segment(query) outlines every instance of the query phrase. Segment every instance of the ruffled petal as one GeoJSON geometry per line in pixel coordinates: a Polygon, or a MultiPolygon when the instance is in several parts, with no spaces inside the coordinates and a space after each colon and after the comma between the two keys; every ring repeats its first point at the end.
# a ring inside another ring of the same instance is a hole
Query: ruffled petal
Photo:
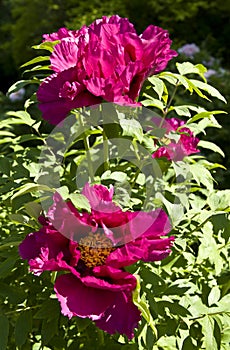
{"type": "Polygon", "coordinates": [[[60,72],[64,70],[66,70],[72,67],[75,67],[78,61],[78,55],[79,51],[78,46],[78,42],[76,39],[72,38],[73,39],[67,38],[69,39],[62,40],[59,44],[55,45],[54,51],[53,52],[50,57],[52,71],[53,70],[56,72],[60,72]]]}
{"type": "Polygon", "coordinates": [[[112,185],[111,184],[109,190],[106,186],[100,185],[96,185],[90,186],[89,183],[86,183],[82,191],[82,193],[88,200],[92,208],[96,208],[102,201],[109,202],[111,202],[113,197],[114,191],[114,189],[112,185]]]}
{"type": "Polygon", "coordinates": [[[42,113],[43,118],[51,123],[56,125],[60,123],[68,114],[72,109],[81,107],[86,106],[94,105],[101,102],[101,98],[97,98],[93,95],[82,85],[81,89],[76,90],[76,94],[74,98],[72,94],[68,97],[67,93],[65,97],[62,92],[63,88],[67,82],[71,85],[71,83],[78,82],[77,69],[73,68],[68,69],[58,73],[54,73],[43,81],[39,87],[37,94],[38,102],[39,102],[38,106],[42,113]]]}
{"type": "Polygon", "coordinates": [[[115,302],[116,295],[113,291],[95,288],[84,285],[79,279],[71,274],[66,274],[58,277],[55,283],[54,288],[58,299],[61,305],[62,313],[70,318],[74,316],[84,317],[82,318],[88,317],[93,320],[99,319],[109,306],[115,302]]]}
{"type": "Polygon", "coordinates": [[[133,275],[128,272],[109,266],[103,265],[101,266],[94,267],[93,272],[94,276],[89,276],[81,277],[81,281],[87,286],[101,289],[106,289],[115,291],[130,290],[134,290],[136,286],[136,279],[133,275]]]}
{"type": "Polygon", "coordinates": [[[74,207],[70,204],[68,205],[62,198],[58,192],[55,192],[53,198],[54,202],[52,206],[48,209],[47,217],[54,227],[58,231],[65,237],[73,241],[79,242],[80,238],[90,232],[93,226],[90,225],[91,221],[88,213],[81,214],[75,209],[74,213],[72,209],[74,207]]]}
{"type": "Polygon", "coordinates": [[[118,268],[131,265],[139,260],[148,261],[156,261],[165,258],[170,252],[170,248],[172,245],[173,237],[167,238],[160,238],[167,234],[171,229],[171,225],[167,215],[162,209],[158,209],[149,213],[141,212],[130,213],[130,220],[125,231],[123,232],[127,232],[126,236],[123,238],[127,240],[123,246],[116,248],[116,250],[110,253],[106,260],[106,264],[118,268]],[[129,238],[133,236],[133,240],[129,238]]]}

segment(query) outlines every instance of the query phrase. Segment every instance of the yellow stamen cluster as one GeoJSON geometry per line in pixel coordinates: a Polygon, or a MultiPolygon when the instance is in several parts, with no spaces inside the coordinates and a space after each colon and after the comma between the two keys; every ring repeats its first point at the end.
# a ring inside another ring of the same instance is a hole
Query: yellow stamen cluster
{"type": "Polygon", "coordinates": [[[108,255],[114,250],[113,245],[110,239],[105,236],[105,234],[95,233],[89,233],[89,235],[85,237],[80,239],[79,244],[79,249],[81,253],[81,260],[84,261],[85,265],[90,268],[97,266],[103,265],[108,255]]]}

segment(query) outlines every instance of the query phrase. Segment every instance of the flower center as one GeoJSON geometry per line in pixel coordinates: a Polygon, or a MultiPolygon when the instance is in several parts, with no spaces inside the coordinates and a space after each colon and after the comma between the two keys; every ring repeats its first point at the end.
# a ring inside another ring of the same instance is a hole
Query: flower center
{"type": "Polygon", "coordinates": [[[85,237],[80,239],[79,244],[79,249],[81,253],[81,260],[84,261],[85,265],[90,268],[97,266],[103,265],[108,255],[114,250],[113,246],[112,241],[103,234],[98,233],[94,234],[93,233],[89,233],[89,235],[85,237]]]}

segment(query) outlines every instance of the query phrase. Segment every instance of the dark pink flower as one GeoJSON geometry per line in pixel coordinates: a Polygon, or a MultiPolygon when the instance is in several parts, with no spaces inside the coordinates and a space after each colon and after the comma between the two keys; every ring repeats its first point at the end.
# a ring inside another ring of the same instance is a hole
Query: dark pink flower
{"type": "Polygon", "coordinates": [[[164,211],[160,209],[150,212],[123,212],[112,200],[113,188],[108,189],[101,185],[95,185],[91,187],[87,184],[83,191],[92,207],[91,213],[84,212],[80,213],[71,202],[64,202],[58,193],[54,193],[54,202],[47,214],[47,218],[40,218],[42,228],[37,232],[29,234],[19,246],[20,255],[29,262],[30,268],[36,275],[46,270],[63,271],[56,279],[55,292],[61,305],[62,313],[70,318],[74,316],[87,317],[95,321],[97,326],[111,334],[117,333],[126,334],[128,338],[133,338],[134,330],[137,326],[140,319],[140,313],[137,307],[132,303],[132,293],[136,286],[136,278],[124,268],[140,260],[149,262],[163,259],[170,253],[173,237],[161,238],[171,230],[170,221],[164,211]]]}
{"type": "Polygon", "coordinates": [[[124,105],[141,105],[135,100],[137,99],[144,81],[149,76],[157,73],[165,68],[169,60],[176,56],[176,52],[170,49],[171,41],[168,36],[168,32],[158,27],[150,25],[139,37],[132,24],[125,18],[115,15],[111,17],[104,17],[94,22],[88,27],[85,26],[78,31],[69,31],[62,27],[57,33],[43,36],[47,40],[60,40],[60,42],[55,46],[50,58],[51,62],[51,68],[57,73],[50,78],[45,79],[39,88],[37,96],[39,103],[39,107],[43,114],[43,118],[50,121],[51,123],[56,124],[68,114],[72,108],[87,106],[104,101],[113,102],[124,105]],[[71,99],[67,100],[63,98],[63,85],[73,87],[75,93],[71,94],[71,99]],[[57,118],[52,108],[56,105],[59,110],[60,117],[57,118]],[[68,73],[64,73],[70,70],[74,72],[69,80],[68,73]],[[62,75],[62,84],[59,84],[58,77],[61,73],[62,75]],[[85,91],[85,99],[78,95],[85,91]],[[95,101],[91,100],[94,95],[95,101]],[[75,89],[73,86],[80,87],[75,89]]]}
{"type": "MultiPolygon", "coordinates": [[[[172,118],[164,121],[161,127],[165,129],[166,131],[164,138],[166,138],[166,145],[158,148],[158,150],[153,153],[152,158],[159,158],[164,157],[170,160],[178,161],[191,154],[199,152],[197,148],[198,143],[199,139],[193,135],[192,131],[187,127],[183,127],[185,122],[177,118],[172,118]],[[170,138],[170,133],[175,135],[178,134],[178,139],[176,140],[170,138]]],[[[160,122],[159,120],[155,121],[158,125],[160,122]]]]}

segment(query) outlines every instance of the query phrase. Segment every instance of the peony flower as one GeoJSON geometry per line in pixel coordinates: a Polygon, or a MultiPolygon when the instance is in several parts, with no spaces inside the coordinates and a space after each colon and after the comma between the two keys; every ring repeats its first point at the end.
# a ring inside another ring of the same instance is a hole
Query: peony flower
{"type": "Polygon", "coordinates": [[[169,220],[165,212],[160,209],[150,212],[123,212],[121,208],[112,201],[113,195],[113,186],[108,190],[105,186],[99,185],[90,186],[86,184],[82,192],[87,198],[92,208],[90,213],[86,212],[79,212],[70,201],[66,203],[57,192],[53,196],[53,204],[48,211],[46,218],[40,217],[42,228],[37,232],[29,234],[19,246],[19,251],[22,258],[27,259],[30,266],[30,270],[39,275],[45,270],[60,271],[55,283],[54,289],[61,306],[62,313],[70,318],[76,316],[83,318],[87,317],[94,321],[98,327],[111,334],[118,333],[127,335],[130,340],[134,335],[134,330],[137,326],[140,319],[140,312],[132,300],[132,293],[136,286],[136,277],[124,269],[139,260],[150,262],[163,259],[169,254],[174,237],[160,238],[169,232],[171,228],[169,220]]]}
{"type": "Polygon", "coordinates": [[[180,48],[178,50],[179,53],[184,55],[190,58],[194,58],[194,55],[199,52],[200,52],[200,48],[195,44],[194,43],[190,44],[186,44],[184,45],[180,48]]]}
{"type": "Polygon", "coordinates": [[[164,121],[161,127],[166,129],[166,133],[165,136],[167,141],[165,146],[159,147],[157,151],[153,153],[152,158],[159,158],[164,157],[170,160],[178,161],[191,154],[199,152],[200,151],[196,148],[199,141],[199,139],[194,136],[191,130],[187,127],[183,127],[185,122],[177,118],[172,118],[164,121]],[[170,133],[175,133],[175,132],[179,134],[179,138],[176,142],[174,139],[170,139],[170,133]]]}
{"type": "Polygon", "coordinates": [[[171,42],[167,31],[155,26],[151,25],[138,37],[133,25],[125,18],[115,15],[111,17],[104,17],[95,21],[88,27],[84,26],[78,31],[69,31],[65,28],[61,28],[58,32],[42,36],[46,41],[59,40],[50,57],[51,67],[55,73],[43,81],[37,93],[39,105],[43,118],[56,125],[74,108],[88,106],[105,101],[117,103],[123,105],[141,105],[136,101],[144,81],[147,77],[162,71],[166,66],[169,60],[176,56],[176,52],[170,49],[171,42]]]}

